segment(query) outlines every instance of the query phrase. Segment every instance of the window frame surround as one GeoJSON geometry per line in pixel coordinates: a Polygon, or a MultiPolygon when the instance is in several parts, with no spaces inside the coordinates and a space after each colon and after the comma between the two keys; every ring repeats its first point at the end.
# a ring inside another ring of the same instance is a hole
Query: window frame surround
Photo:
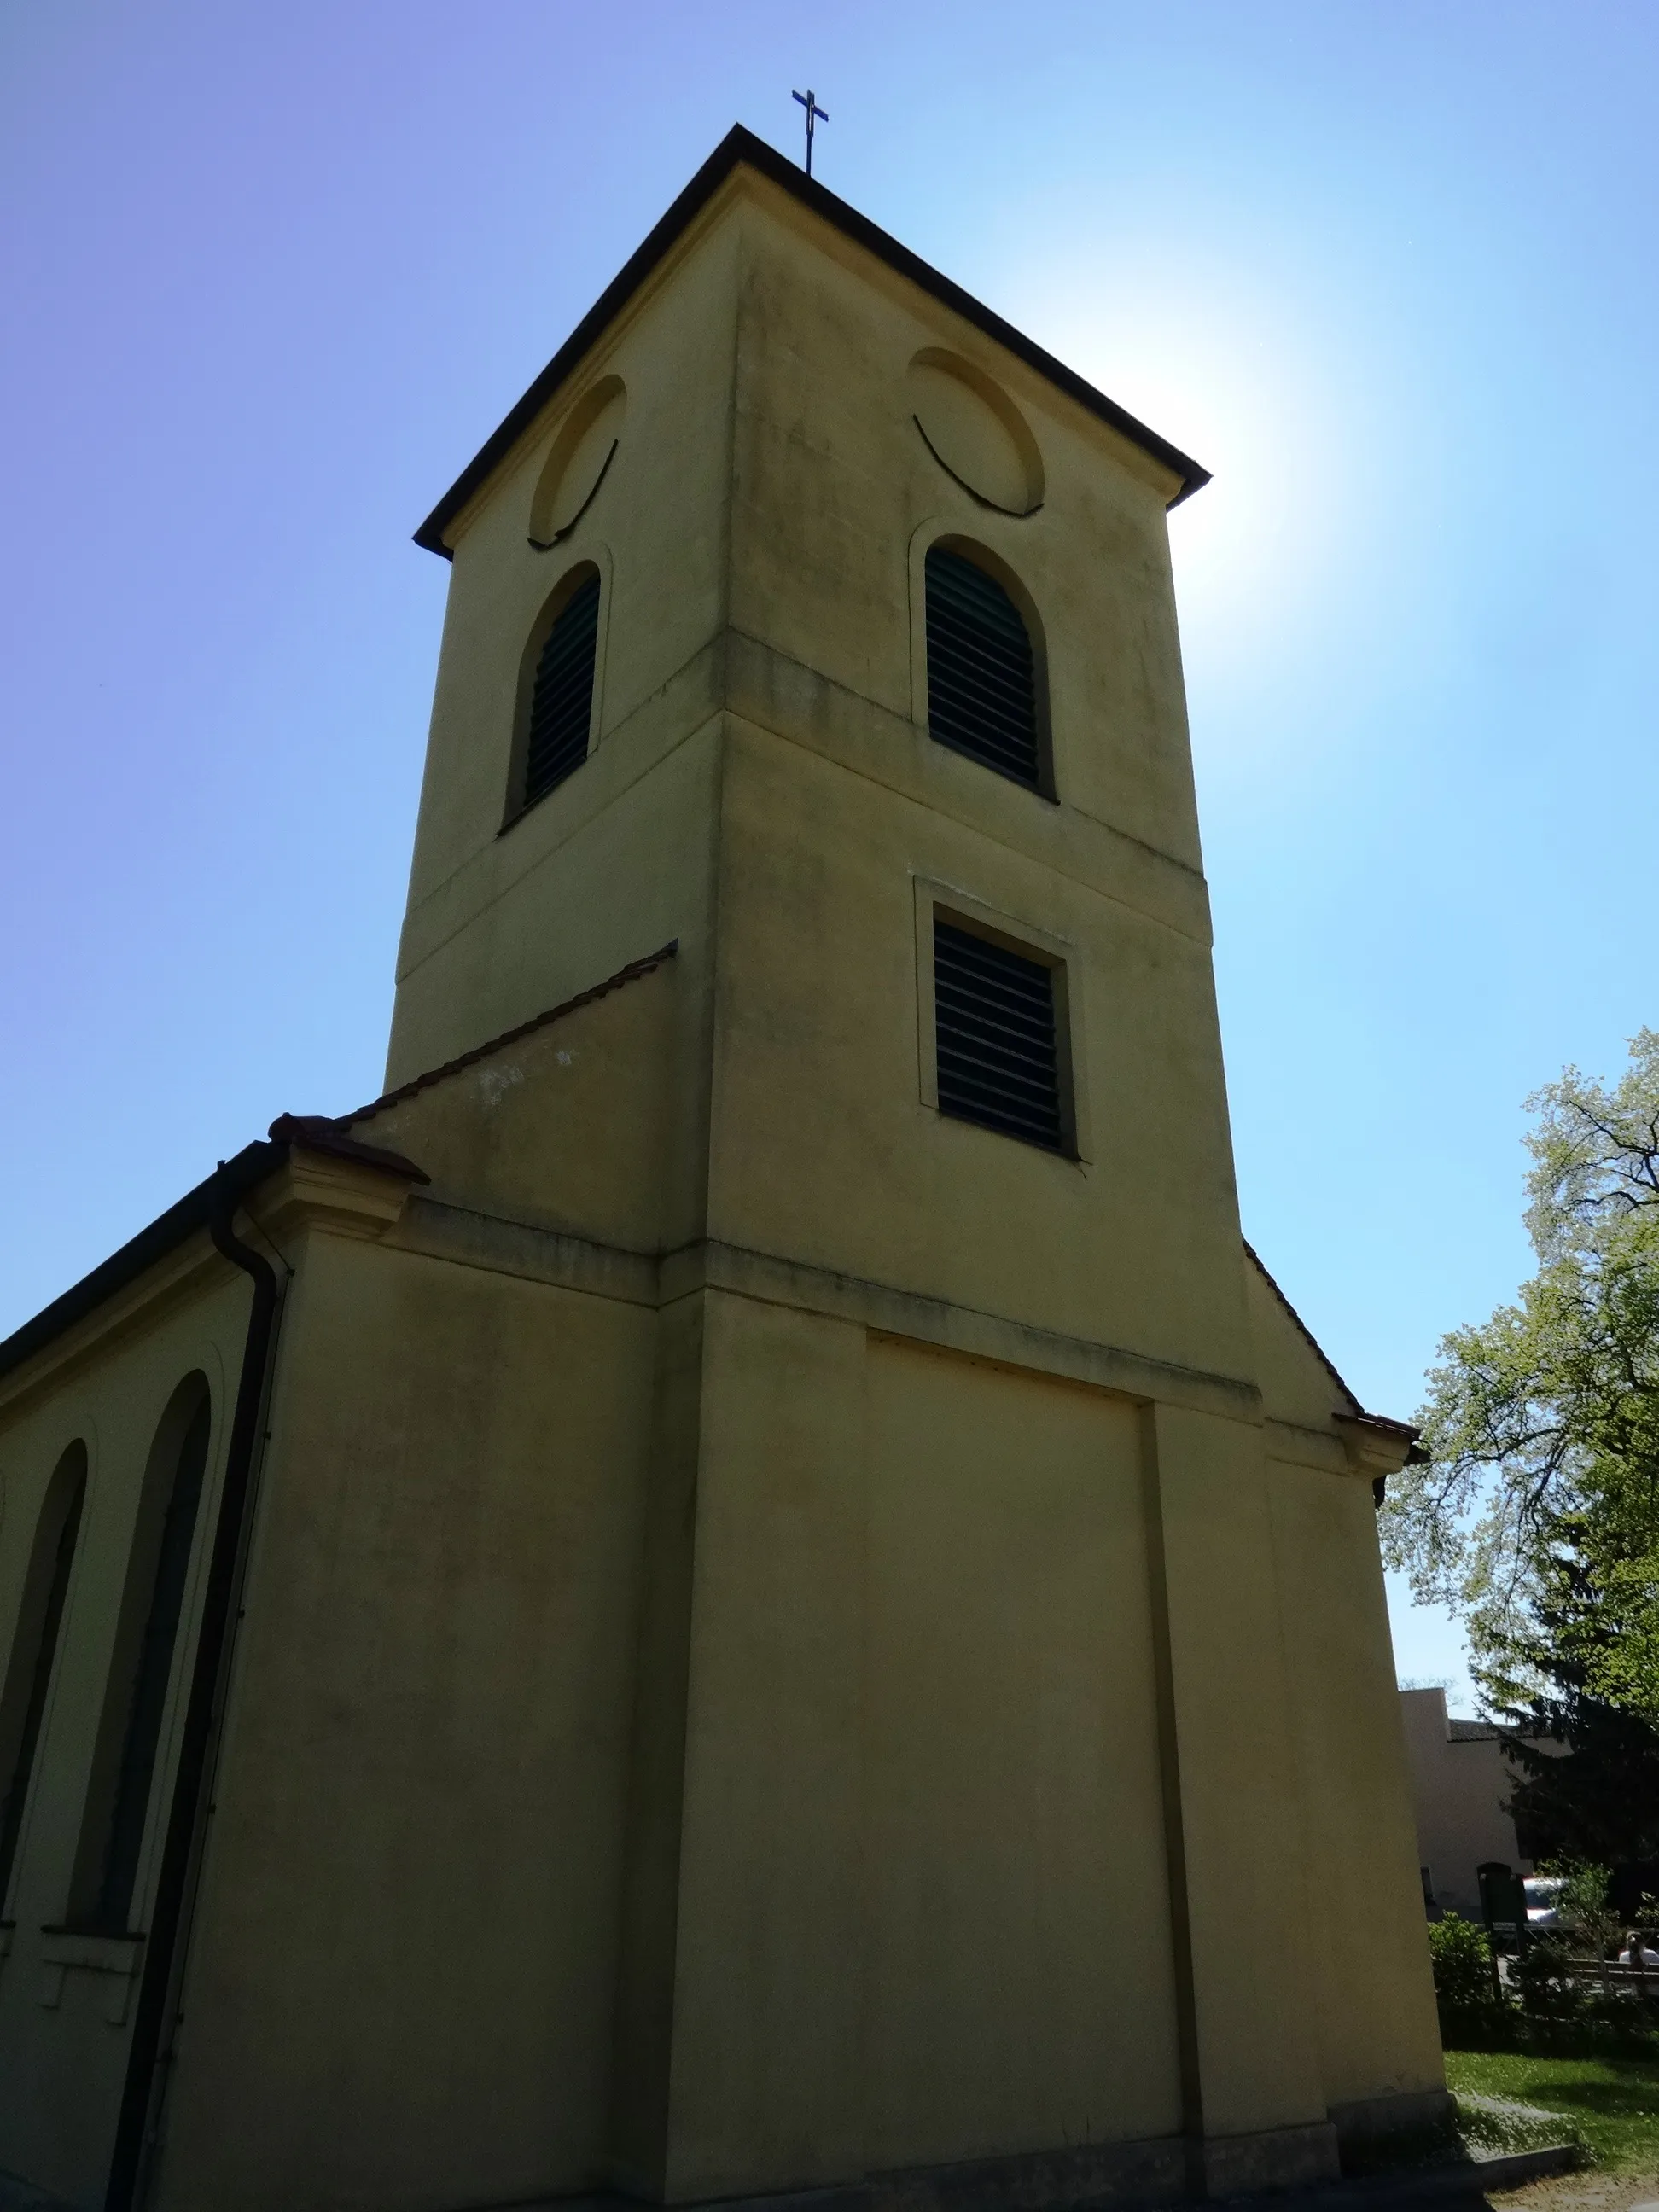
{"type": "Polygon", "coordinates": [[[1064,1144],[1058,1152],[992,1129],[984,1132],[1046,1157],[1088,1169],[1096,1158],[1085,1074],[1088,1062],[1079,970],[1081,950],[1076,939],[1004,911],[963,888],[912,871],[919,1097],[922,1105],[936,1115],[971,1128],[981,1125],[944,1113],[939,1103],[933,928],[935,916],[1050,969],[1054,975],[1057,1072],[1064,1144]]]}
{"type": "Polygon", "coordinates": [[[592,763],[602,742],[605,679],[612,595],[613,564],[609,548],[602,543],[582,544],[574,538],[562,545],[568,562],[554,585],[541,595],[525,639],[514,692],[503,811],[495,836],[504,836],[575,778],[580,767],[592,763]],[[578,768],[532,800],[521,798],[528,748],[530,711],[538,664],[549,632],[580,584],[580,571],[596,568],[599,580],[599,604],[595,639],[593,680],[586,757],[578,768]]]}
{"type": "MultiPolygon", "coordinates": [[[[1011,556],[991,540],[999,536],[997,515],[976,513],[968,527],[960,519],[933,514],[913,532],[908,552],[911,691],[910,718],[930,743],[972,764],[1000,782],[1054,805],[1060,805],[1050,693],[1047,629],[1031,589],[1011,556]],[[1035,787],[1004,775],[933,732],[930,723],[927,626],[927,557],[936,546],[979,565],[1010,597],[1024,623],[1031,646],[1039,771],[1035,787]]],[[[1016,529],[1030,518],[1008,518],[1016,529]]]]}
{"type": "MultiPolygon", "coordinates": [[[[49,1935],[120,1942],[147,1929],[173,1789],[206,1580],[220,1504],[229,1422],[227,1379],[216,1345],[197,1343],[179,1346],[179,1359],[159,1404],[149,1413],[147,1441],[135,1451],[118,1507],[112,1494],[107,1501],[123,1521],[120,1535],[100,1534],[100,1546],[117,1545],[121,1563],[117,1611],[125,1616],[134,1546],[140,1539],[146,1480],[165,1428],[173,1427],[167,1457],[182,1447],[190,1417],[179,1407],[185,1384],[198,1375],[205,1382],[210,1425],[198,1511],[156,1746],[144,1828],[137,1860],[126,1930],[114,1933],[90,1926],[84,1918],[96,1849],[88,1826],[99,1811],[94,1801],[112,1778],[107,1763],[120,1758],[125,1727],[106,1732],[106,1713],[115,1668],[134,1661],[144,1620],[131,1632],[124,1616],[110,1621],[94,1668],[99,1689],[87,1714],[69,1863],[58,1875],[60,1910],[43,1928],[49,1935]]],[[[143,1436],[146,1424],[136,1415],[131,1426],[143,1436]]]]}
{"type": "MultiPolygon", "coordinates": [[[[15,1849],[0,1899],[0,1937],[9,1944],[25,1866],[31,1821],[46,1764],[54,1712],[64,1679],[64,1656],[71,1641],[75,1600],[88,1555],[88,1530],[94,1501],[96,1464],[96,1424],[84,1413],[79,1422],[70,1422],[68,1439],[45,1455],[47,1473],[35,1498],[28,1550],[15,1593],[17,1603],[9,1618],[6,1688],[18,1655],[18,1638],[24,1626],[30,1573],[44,1516],[69,1455],[78,1448],[82,1456],[79,1522],[21,1805],[15,1849]]],[[[15,1498],[6,1501],[15,1510],[15,1498]]]]}

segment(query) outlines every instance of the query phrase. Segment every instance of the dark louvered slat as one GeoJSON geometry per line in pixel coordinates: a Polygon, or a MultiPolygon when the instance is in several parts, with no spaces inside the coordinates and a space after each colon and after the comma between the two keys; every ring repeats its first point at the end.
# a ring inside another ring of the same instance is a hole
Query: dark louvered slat
{"type": "MultiPolygon", "coordinates": [[[[941,1079],[957,1103],[945,1110],[961,1115],[964,1098],[981,1109],[994,1107],[1000,1118],[1013,1119],[1021,1133],[1028,1133],[1030,1125],[1042,1126],[1050,1103],[1041,1085],[1023,1083],[948,1054],[940,1060],[941,1079]]],[[[969,1111],[965,1118],[980,1120],[981,1112],[969,1111]]]]}
{"type": "Polygon", "coordinates": [[[1030,720],[1030,684],[1029,670],[1011,669],[974,651],[972,641],[951,635],[949,623],[936,621],[933,634],[941,648],[935,673],[939,689],[955,692],[962,699],[981,701],[983,711],[1006,725],[1012,736],[1023,736],[1024,723],[1030,720]]]}
{"type": "Polygon", "coordinates": [[[988,635],[1016,638],[1023,630],[1023,620],[1008,599],[982,569],[962,556],[937,548],[938,573],[941,596],[981,611],[988,635]],[[990,582],[998,596],[988,599],[984,586],[990,582]]]}
{"type": "MultiPolygon", "coordinates": [[[[581,623],[574,632],[562,631],[556,627],[544,650],[539,671],[544,681],[561,682],[580,672],[590,656],[591,624],[581,623]]],[[[586,610],[577,604],[578,617],[586,610]]]]}
{"type": "MultiPolygon", "coordinates": [[[[1040,1070],[1046,1065],[1044,1055],[1046,1039],[1033,1029],[1020,1032],[1004,1026],[985,1028],[976,1036],[973,1048],[977,1060],[983,1063],[988,1074],[1006,1074],[1012,1082],[1046,1081],[1047,1078],[1030,1073],[1033,1064],[1040,1070]]],[[[941,997],[939,1002],[947,1034],[940,1046],[941,1052],[961,1051],[960,1042],[948,1035],[951,1025],[962,1024],[970,1018],[961,1008],[941,997]]]]}
{"type": "MultiPolygon", "coordinates": [[[[995,978],[981,979],[958,975],[941,967],[937,987],[948,1000],[991,1028],[1035,1038],[1047,1034],[1051,1020],[1050,1009],[1046,999],[1041,1003],[999,988],[995,978]]],[[[1046,978],[1047,969],[1038,970],[1046,978]]]]}
{"type": "Polygon", "coordinates": [[[939,954],[942,972],[975,991],[989,991],[1007,1005],[1029,1008],[1048,1006],[1048,969],[1025,959],[1016,968],[1008,967],[1006,949],[958,931],[956,942],[942,943],[939,954]]]}
{"type": "Polygon", "coordinates": [[[938,1096],[941,1111],[1054,1150],[1063,1149],[1053,969],[936,917],[934,924],[934,971],[938,1096]]]}
{"type": "Polygon", "coordinates": [[[982,638],[988,649],[1005,648],[1018,656],[1024,622],[1012,601],[988,574],[965,556],[939,548],[937,561],[930,554],[930,564],[937,580],[939,599],[972,617],[976,633],[982,638]]]}
{"type": "Polygon", "coordinates": [[[1000,672],[1011,681],[1017,681],[1030,651],[1023,629],[1012,634],[992,627],[1003,610],[984,602],[989,594],[1001,590],[989,576],[982,579],[985,589],[979,604],[935,587],[939,562],[958,556],[940,554],[929,556],[928,577],[934,617],[956,635],[956,649],[976,663],[1000,672]]]}
{"type": "Polygon", "coordinates": [[[1021,759],[1030,758],[1030,749],[1016,732],[1011,733],[1011,717],[1004,709],[1004,703],[990,688],[965,684],[957,668],[941,670],[930,688],[930,706],[935,737],[943,731],[957,741],[988,747],[1021,759]]]}
{"type": "Polygon", "coordinates": [[[1052,972],[1045,967],[942,922],[936,940],[937,988],[947,1002],[987,1030],[1015,1030],[1038,1042],[1051,1036],[1053,1026],[1052,972]]]}
{"type": "Polygon", "coordinates": [[[949,1024],[962,1018],[947,1006],[943,1016],[948,1031],[939,1048],[942,1057],[951,1058],[980,1071],[985,1080],[1018,1089],[1045,1090],[1052,1086],[1041,1039],[1012,1037],[1006,1032],[975,1036],[971,1046],[948,1034],[949,1024]]]}
{"type": "Polygon", "coordinates": [[[591,684],[592,665],[591,643],[587,652],[562,657],[558,662],[540,665],[532,701],[532,715],[544,720],[562,711],[568,703],[568,696],[586,689],[591,684]]]}
{"type": "Polygon", "coordinates": [[[1034,662],[1029,634],[1017,607],[994,580],[963,556],[937,547],[927,556],[926,574],[929,726],[933,736],[1016,781],[1038,787],[1040,769],[1034,662]]]}
{"type": "Polygon", "coordinates": [[[586,758],[592,712],[600,581],[593,574],[577,588],[555,622],[539,655],[532,690],[526,754],[523,805],[529,805],[562,781],[586,758]]]}
{"type": "Polygon", "coordinates": [[[1040,1003],[1018,993],[999,988],[998,979],[969,977],[941,967],[938,988],[975,1012],[977,1017],[1001,1025],[1032,1031],[1041,1024],[1046,1026],[1048,1017],[1046,1001],[1040,1003]]]}

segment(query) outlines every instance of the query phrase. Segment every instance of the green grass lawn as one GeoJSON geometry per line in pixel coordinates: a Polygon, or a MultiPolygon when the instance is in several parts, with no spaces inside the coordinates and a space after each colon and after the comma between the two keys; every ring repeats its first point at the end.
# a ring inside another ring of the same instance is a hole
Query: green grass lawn
{"type": "Polygon", "coordinates": [[[1572,2121],[1599,2165],[1606,2168],[1659,2172],[1659,2055],[1624,2055],[1578,2058],[1528,2054],[1447,2051],[1445,2057],[1447,2085],[1455,2092],[1510,2099],[1563,2114],[1572,2121]]]}

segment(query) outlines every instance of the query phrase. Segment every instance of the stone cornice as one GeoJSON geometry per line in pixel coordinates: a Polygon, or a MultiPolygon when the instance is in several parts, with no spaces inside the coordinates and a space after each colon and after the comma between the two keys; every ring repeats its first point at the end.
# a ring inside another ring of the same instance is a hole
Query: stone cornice
{"type": "Polygon", "coordinates": [[[413,1197],[388,1245],[395,1249],[655,1310],[708,1289],[859,1324],[877,1333],[1021,1370],[1045,1374],[1106,1390],[1136,1403],[1172,1402],[1260,1425],[1264,1418],[1261,1393],[1255,1382],[1159,1360],[1128,1349],[1051,1331],[958,1304],[714,1239],[702,1239],[661,1255],[626,1249],[554,1227],[493,1216],[422,1194],[413,1197]]]}

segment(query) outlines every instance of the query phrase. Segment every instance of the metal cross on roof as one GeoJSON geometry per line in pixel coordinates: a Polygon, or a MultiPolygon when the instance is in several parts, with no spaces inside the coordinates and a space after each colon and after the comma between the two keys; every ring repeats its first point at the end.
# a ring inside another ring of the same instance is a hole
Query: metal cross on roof
{"type": "Polygon", "coordinates": [[[806,143],[805,161],[805,173],[810,178],[812,173],[812,155],[815,120],[829,121],[828,113],[816,105],[816,94],[810,88],[805,94],[797,91],[793,92],[793,99],[805,108],[806,143]]]}

